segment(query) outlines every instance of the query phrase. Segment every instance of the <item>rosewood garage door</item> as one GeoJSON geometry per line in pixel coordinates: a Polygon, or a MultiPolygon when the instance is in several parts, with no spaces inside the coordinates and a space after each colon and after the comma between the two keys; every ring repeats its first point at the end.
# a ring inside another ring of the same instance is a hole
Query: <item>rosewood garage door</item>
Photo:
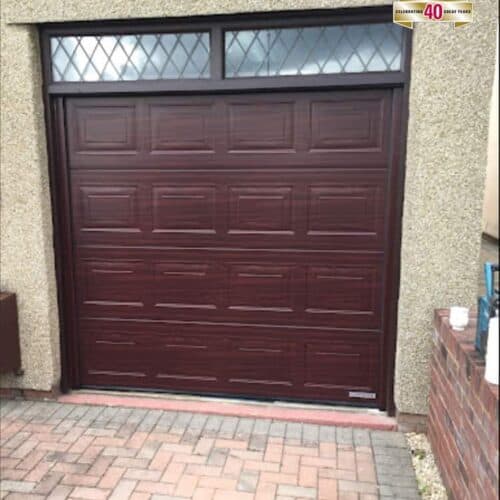
{"type": "Polygon", "coordinates": [[[158,389],[304,399],[369,402],[381,391],[387,266],[388,216],[393,114],[393,90],[372,90],[193,96],[187,97],[86,97],[65,99],[68,157],[76,283],[77,322],[81,385],[158,389]]]}

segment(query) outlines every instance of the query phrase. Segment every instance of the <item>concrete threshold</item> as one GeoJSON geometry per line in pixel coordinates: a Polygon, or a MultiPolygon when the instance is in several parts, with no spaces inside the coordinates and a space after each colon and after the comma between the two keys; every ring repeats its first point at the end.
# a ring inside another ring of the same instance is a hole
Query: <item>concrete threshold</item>
{"type": "Polygon", "coordinates": [[[244,418],[253,418],[277,420],[323,425],[381,430],[397,430],[397,424],[395,419],[378,410],[313,404],[291,403],[279,401],[266,402],[262,401],[219,398],[160,393],[125,392],[90,390],[78,390],[58,397],[58,401],[62,403],[94,405],[161,410],[167,411],[199,413],[244,418]]]}

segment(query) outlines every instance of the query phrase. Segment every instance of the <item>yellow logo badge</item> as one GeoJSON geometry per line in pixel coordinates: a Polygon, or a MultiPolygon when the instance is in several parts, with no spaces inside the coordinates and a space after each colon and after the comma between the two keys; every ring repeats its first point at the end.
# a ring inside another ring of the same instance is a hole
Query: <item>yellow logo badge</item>
{"type": "Polygon", "coordinates": [[[413,1],[396,1],[393,5],[393,22],[402,26],[412,29],[415,22],[421,22],[454,23],[455,27],[460,27],[473,21],[473,5],[471,1],[461,1],[445,0],[443,1],[433,1],[429,2],[413,1]]]}

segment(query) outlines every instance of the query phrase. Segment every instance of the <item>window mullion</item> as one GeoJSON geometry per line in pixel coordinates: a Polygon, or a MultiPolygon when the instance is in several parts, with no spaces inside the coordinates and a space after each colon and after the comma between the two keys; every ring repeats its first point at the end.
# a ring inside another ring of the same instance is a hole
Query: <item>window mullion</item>
{"type": "Polygon", "coordinates": [[[210,32],[210,78],[214,80],[224,80],[224,55],[225,51],[224,34],[221,26],[217,25],[212,28],[210,32]]]}

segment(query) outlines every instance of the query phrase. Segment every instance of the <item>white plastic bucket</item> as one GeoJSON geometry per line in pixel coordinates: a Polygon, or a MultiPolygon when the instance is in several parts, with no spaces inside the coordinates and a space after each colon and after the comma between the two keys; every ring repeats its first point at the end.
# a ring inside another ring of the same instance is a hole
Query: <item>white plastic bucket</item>
{"type": "Polygon", "coordinates": [[[497,385],[499,384],[499,319],[498,316],[490,319],[489,323],[488,334],[486,358],[485,378],[487,382],[497,385]]]}

